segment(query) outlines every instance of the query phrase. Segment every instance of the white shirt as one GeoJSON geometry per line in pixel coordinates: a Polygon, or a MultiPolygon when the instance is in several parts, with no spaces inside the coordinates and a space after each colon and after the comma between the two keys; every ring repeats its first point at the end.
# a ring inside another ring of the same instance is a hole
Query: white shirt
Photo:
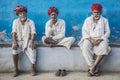
{"type": "Polygon", "coordinates": [[[102,39],[107,42],[109,41],[108,38],[110,35],[110,30],[109,26],[108,21],[107,19],[101,16],[97,24],[95,24],[93,20],[93,16],[91,16],[87,18],[84,23],[82,29],[82,37],[80,41],[79,40],[78,44],[81,48],[82,50],[84,39],[91,37],[93,37],[95,39],[102,39]]]}
{"type": "Polygon", "coordinates": [[[55,40],[57,40],[61,39],[65,37],[65,21],[61,19],[58,19],[56,23],[55,24],[54,26],[53,24],[51,28],[50,25],[50,21],[52,20],[50,20],[46,23],[45,32],[46,37],[51,37],[55,40]]]}
{"type": "Polygon", "coordinates": [[[93,16],[89,17],[85,20],[82,30],[82,33],[83,39],[91,37],[95,38],[108,39],[109,35],[110,35],[110,31],[108,21],[107,19],[101,16],[97,24],[96,23],[95,24],[93,20],[93,16]]]}
{"type": "Polygon", "coordinates": [[[24,36],[26,31],[25,28],[27,26],[29,26],[30,30],[30,34],[36,34],[35,26],[33,21],[29,19],[28,18],[24,25],[22,25],[22,24],[19,19],[20,18],[16,19],[13,21],[12,34],[13,32],[17,33],[17,38],[18,36],[17,40],[23,40],[25,36],[24,36]],[[17,27],[21,27],[21,31],[20,29],[21,33],[20,35],[19,33],[19,29],[18,31],[19,28],[17,27]]]}

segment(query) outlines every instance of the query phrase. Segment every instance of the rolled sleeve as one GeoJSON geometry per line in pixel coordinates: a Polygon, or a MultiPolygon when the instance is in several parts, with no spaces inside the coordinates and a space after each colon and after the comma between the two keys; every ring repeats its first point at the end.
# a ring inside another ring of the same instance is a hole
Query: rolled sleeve
{"type": "Polygon", "coordinates": [[[82,29],[82,33],[83,39],[89,38],[90,36],[90,35],[88,27],[88,19],[86,19],[83,25],[82,29]]]}
{"type": "Polygon", "coordinates": [[[36,34],[36,32],[35,25],[33,21],[31,21],[30,24],[31,30],[31,34],[36,34]]]}
{"type": "Polygon", "coordinates": [[[15,32],[16,34],[17,30],[17,23],[15,19],[13,22],[12,28],[12,32],[10,33],[14,33],[15,32]]]}

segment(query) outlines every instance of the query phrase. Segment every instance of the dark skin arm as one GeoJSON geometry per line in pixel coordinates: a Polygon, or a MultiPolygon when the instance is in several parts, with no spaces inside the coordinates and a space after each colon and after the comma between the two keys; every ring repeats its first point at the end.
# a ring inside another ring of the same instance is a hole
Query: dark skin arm
{"type": "Polygon", "coordinates": [[[34,41],[36,34],[32,34],[31,37],[31,41],[29,46],[32,50],[35,49],[34,41]]]}
{"type": "Polygon", "coordinates": [[[17,41],[17,37],[15,32],[13,33],[12,33],[13,45],[13,49],[16,50],[17,50],[18,46],[19,48],[17,41]]]}

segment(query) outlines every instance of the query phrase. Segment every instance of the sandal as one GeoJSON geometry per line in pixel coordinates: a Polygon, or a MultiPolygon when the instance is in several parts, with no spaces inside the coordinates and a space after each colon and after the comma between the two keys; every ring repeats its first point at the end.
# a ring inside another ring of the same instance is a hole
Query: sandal
{"type": "Polygon", "coordinates": [[[61,72],[61,76],[66,76],[67,74],[66,70],[64,68],[61,72]]]}
{"type": "Polygon", "coordinates": [[[94,72],[92,72],[89,70],[88,72],[88,76],[95,76],[94,72]]]}
{"type": "Polygon", "coordinates": [[[99,76],[100,76],[100,72],[99,68],[96,68],[95,72],[94,73],[96,77],[99,76]]]}
{"type": "Polygon", "coordinates": [[[55,76],[60,76],[61,74],[61,69],[59,69],[55,74],[55,76]]]}
{"type": "Polygon", "coordinates": [[[90,71],[90,69],[88,69],[88,76],[96,76],[96,77],[100,76],[100,72],[98,68],[95,70],[95,72],[90,71]]]}
{"type": "Polygon", "coordinates": [[[17,69],[14,73],[13,77],[17,77],[19,75],[19,71],[17,69]]]}

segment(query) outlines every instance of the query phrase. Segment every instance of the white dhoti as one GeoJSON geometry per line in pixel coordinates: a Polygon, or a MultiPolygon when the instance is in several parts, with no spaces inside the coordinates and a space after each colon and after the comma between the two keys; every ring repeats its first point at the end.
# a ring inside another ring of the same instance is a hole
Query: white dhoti
{"type": "MultiPolygon", "coordinates": [[[[36,60],[36,50],[35,49],[33,50],[29,47],[30,41],[28,45],[29,46],[25,49],[24,53],[25,52],[29,59],[32,64],[35,64],[36,60]]],[[[23,41],[19,41],[17,42],[19,46],[17,49],[18,50],[14,50],[13,48],[13,53],[14,55],[17,54],[23,53],[23,46],[22,48],[23,44],[23,41]]]]}
{"type": "MultiPolygon", "coordinates": [[[[74,43],[75,39],[74,37],[66,37],[60,40],[57,40],[60,42],[56,45],[61,45],[67,48],[68,49],[70,49],[71,45],[74,43]]],[[[43,44],[47,44],[43,41],[48,37],[45,36],[43,36],[42,39],[43,44]]]]}
{"type": "Polygon", "coordinates": [[[109,53],[111,49],[108,45],[107,41],[103,41],[97,46],[93,46],[90,42],[89,40],[85,39],[84,40],[82,46],[79,47],[82,47],[82,53],[88,65],[91,66],[93,61],[95,60],[93,58],[94,54],[99,55],[108,55],[108,53],[109,53]]]}

